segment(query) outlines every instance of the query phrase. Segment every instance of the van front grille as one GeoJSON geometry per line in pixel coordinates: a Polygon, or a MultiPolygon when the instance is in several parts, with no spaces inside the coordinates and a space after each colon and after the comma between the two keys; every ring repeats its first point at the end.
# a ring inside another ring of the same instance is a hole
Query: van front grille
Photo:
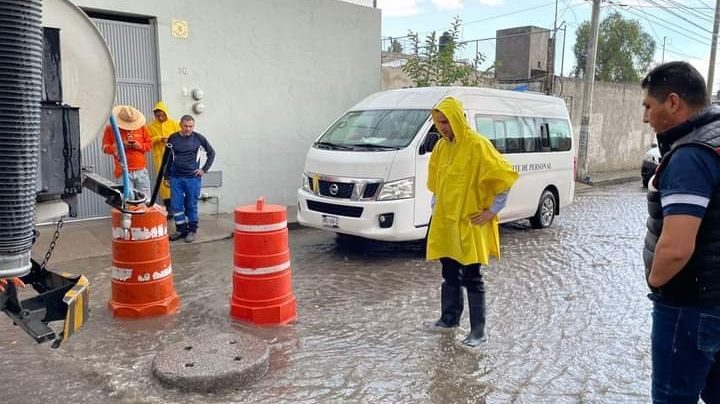
{"type": "Polygon", "coordinates": [[[323,196],[335,198],[350,199],[353,192],[354,184],[352,183],[335,182],[320,180],[319,183],[319,194],[323,196]]]}
{"type": "Polygon", "coordinates": [[[380,184],[381,183],[368,183],[363,193],[363,198],[366,198],[365,199],[374,197],[377,191],[380,184]]]}
{"type": "Polygon", "coordinates": [[[310,200],[307,200],[308,209],[313,211],[335,215],[339,216],[354,217],[356,218],[361,217],[363,211],[362,207],[347,206],[327,203],[310,200]]]}

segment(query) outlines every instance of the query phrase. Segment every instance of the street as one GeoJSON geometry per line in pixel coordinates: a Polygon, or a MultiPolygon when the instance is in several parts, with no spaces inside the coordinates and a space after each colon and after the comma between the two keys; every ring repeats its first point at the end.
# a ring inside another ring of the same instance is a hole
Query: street
{"type": "Polygon", "coordinates": [[[260,329],[231,323],[228,317],[232,270],[232,240],[190,245],[173,245],[172,255],[176,289],[181,299],[181,311],[175,316],[137,320],[112,319],[106,305],[110,294],[110,256],[63,263],[62,270],[87,275],[91,283],[91,315],[86,327],[59,350],[36,344],[4,317],[0,321],[0,362],[4,370],[3,402],[11,403],[71,402],[184,403],[313,403],[317,402],[414,403],[644,403],[650,400],[650,308],[641,258],[646,212],[645,192],[638,181],[578,191],[574,204],[562,212],[550,229],[534,230],[524,221],[501,226],[503,258],[484,269],[487,292],[489,343],[472,353],[454,343],[469,329],[466,312],[458,334],[439,334],[426,331],[422,322],[439,317],[440,263],[424,261],[423,247],[417,243],[396,244],[337,239],[332,233],[305,228],[290,230],[294,292],[298,303],[298,322],[289,327],[260,329]],[[152,378],[150,364],[157,351],[190,335],[242,331],[264,339],[271,348],[271,370],[259,381],[243,390],[207,395],[165,389],[152,378]]]}

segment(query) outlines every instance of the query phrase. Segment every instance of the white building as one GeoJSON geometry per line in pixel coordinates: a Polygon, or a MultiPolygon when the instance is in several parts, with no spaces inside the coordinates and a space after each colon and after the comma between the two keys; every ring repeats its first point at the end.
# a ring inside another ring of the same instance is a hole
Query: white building
{"type": "MultiPolygon", "coordinates": [[[[336,0],[224,0],[202,1],[178,0],[70,0],[89,14],[105,37],[115,61],[118,78],[117,102],[136,105],[152,119],[151,108],[158,99],[167,102],[174,120],[187,113],[196,116],[196,130],[207,137],[218,153],[208,183],[221,181],[222,185],[203,189],[215,198],[201,205],[201,211],[214,212],[218,201],[220,212],[229,212],[237,206],[252,203],[261,194],[270,203],[294,207],[306,151],[313,140],[341,113],[367,95],[381,89],[380,53],[380,10],[374,7],[336,0]],[[200,114],[192,109],[198,102],[205,108],[200,114]]],[[[83,163],[93,165],[110,178],[110,158],[99,153],[99,143],[83,151],[83,163]]],[[[107,207],[95,196],[86,191],[81,198],[82,217],[107,216],[107,207]]]]}

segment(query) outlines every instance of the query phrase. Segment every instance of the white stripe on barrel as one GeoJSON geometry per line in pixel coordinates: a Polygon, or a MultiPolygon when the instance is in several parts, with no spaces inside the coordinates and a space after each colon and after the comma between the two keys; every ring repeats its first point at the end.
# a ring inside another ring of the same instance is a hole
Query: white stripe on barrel
{"type": "Polygon", "coordinates": [[[258,275],[274,273],[283,271],[290,268],[290,261],[287,261],[281,264],[273,266],[256,268],[247,268],[235,266],[234,271],[236,273],[246,275],[258,275]]]}
{"type": "Polygon", "coordinates": [[[235,227],[236,231],[247,232],[266,232],[284,229],[287,225],[287,221],[280,222],[271,224],[260,225],[256,225],[236,224],[235,227]]]}

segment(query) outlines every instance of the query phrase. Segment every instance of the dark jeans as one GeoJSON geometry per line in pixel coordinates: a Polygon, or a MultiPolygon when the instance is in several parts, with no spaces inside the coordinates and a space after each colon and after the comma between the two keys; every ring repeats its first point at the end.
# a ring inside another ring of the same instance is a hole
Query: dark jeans
{"type": "Polygon", "coordinates": [[[709,308],[674,306],[666,303],[659,295],[650,294],[649,298],[654,301],[652,333],[652,396],[654,404],[685,403],[697,403],[700,395],[707,404],[720,404],[720,308],[709,308]]]}

